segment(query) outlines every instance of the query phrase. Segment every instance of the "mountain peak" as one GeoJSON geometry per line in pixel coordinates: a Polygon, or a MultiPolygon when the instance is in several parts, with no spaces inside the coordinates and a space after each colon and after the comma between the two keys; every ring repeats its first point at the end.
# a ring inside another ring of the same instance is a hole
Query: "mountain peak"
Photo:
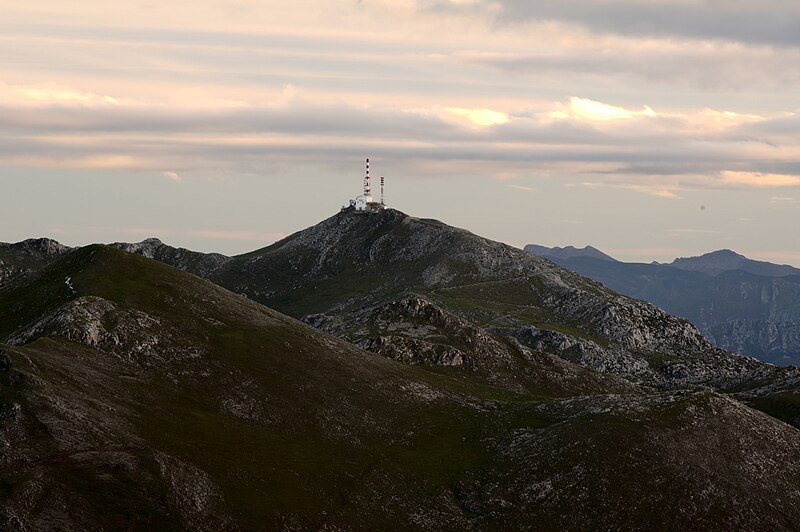
{"type": "Polygon", "coordinates": [[[525,245],[524,251],[536,255],[547,258],[569,259],[579,257],[589,257],[602,260],[611,261],[617,261],[616,259],[594,247],[588,245],[582,248],[577,248],[573,246],[557,247],[549,247],[533,244],[525,245]]]}
{"type": "Polygon", "coordinates": [[[731,258],[746,259],[747,257],[732,250],[728,249],[722,249],[714,251],[702,255],[699,257],[720,257],[731,258]]]}
{"type": "Polygon", "coordinates": [[[47,238],[31,238],[12,244],[0,244],[3,247],[9,249],[13,249],[25,252],[30,252],[41,253],[47,255],[61,255],[73,248],[65,246],[54,240],[47,238]]]}
{"type": "Polygon", "coordinates": [[[144,240],[138,243],[114,243],[112,246],[123,250],[150,258],[155,258],[158,250],[164,246],[163,242],[160,239],[153,237],[144,240]]]}
{"type": "Polygon", "coordinates": [[[694,257],[682,257],[676,259],[669,265],[683,270],[703,272],[714,276],[724,272],[738,270],[757,275],[765,276],[778,277],[793,275],[800,275],[800,270],[791,266],[774,264],[766,262],[753,260],[730,249],[722,249],[694,257]]]}
{"type": "Polygon", "coordinates": [[[4,285],[13,279],[41,268],[71,251],[73,249],[47,238],[34,238],[15,243],[0,243],[0,286],[4,285]]]}
{"type": "MultiPolygon", "coordinates": [[[[599,284],[564,269],[543,258],[438,221],[413,217],[394,209],[362,215],[347,209],[268,247],[233,258],[209,276],[210,280],[277,310],[331,332],[369,350],[412,363],[459,362],[459,366],[491,379],[516,380],[515,386],[524,386],[521,376],[530,360],[525,350],[544,352],[593,369],[656,384],[674,378],[667,375],[671,363],[687,365],[680,378],[704,379],[706,361],[695,355],[711,348],[692,325],[643,302],[624,298],[599,284]],[[654,365],[632,352],[672,353],[673,360],[654,365]],[[436,325],[419,326],[423,316],[436,325]]],[[[734,357],[728,366],[740,370],[752,362],[734,357]]],[[[617,264],[610,256],[603,263],[617,264]]]]}

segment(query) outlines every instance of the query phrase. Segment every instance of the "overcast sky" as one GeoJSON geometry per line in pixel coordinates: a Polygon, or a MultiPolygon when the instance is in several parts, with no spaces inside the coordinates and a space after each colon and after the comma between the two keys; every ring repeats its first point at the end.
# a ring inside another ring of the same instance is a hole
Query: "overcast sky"
{"type": "Polygon", "coordinates": [[[0,1],[0,242],[46,235],[70,245],[159,237],[170,244],[231,254],[253,250],[331,215],[360,191],[364,157],[371,157],[373,174],[387,176],[387,203],[412,215],[435,218],[509,244],[593,245],[621,259],[649,262],[728,248],[765,260],[800,265],[800,2],[785,0],[355,0],[114,2],[87,0],[0,1]]]}

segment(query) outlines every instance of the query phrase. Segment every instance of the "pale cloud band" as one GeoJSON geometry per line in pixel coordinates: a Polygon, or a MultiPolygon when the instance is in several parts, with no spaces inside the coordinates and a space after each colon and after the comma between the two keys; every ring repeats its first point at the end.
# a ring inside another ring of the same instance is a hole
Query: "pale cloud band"
{"type": "Polygon", "coordinates": [[[473,166],[476,160],[497,171],[546,171],[551,175],[577,177],[590,186],[617,186],[672,199],[682,197],[681,191],[699,188],[753,187],[792,188],[800,186],[800,141],[786,121],[799,119],[785,113],[773,117],[709,110],[655,110],[645,104],[633,109],[576,96],[532,110],[521,108],[496,109],[433,106],[426,109],[355,106],[342,102],[322,105],[302,95],[274,104],[233,107],[208,105],[195,108],[167,108],[158,104],[126,104],[123,97],[110,104],[107,97],[66,98],[79,92],[69,87],[45,100],[41,90],[26,101],[0,101],[0,124],[7,133],[0,141],[0,158],[5,164],[155,170],[174,182],[180,182],[184,173],[200,169],[248,172],[268,167],[270,162],[291,160],[318,164],[340,155],[357,155],[365,152],[380,153],[383,157],[411,161],[454,160],[451,173],[463,170],[457,160],[473,166]]]}
{"type": "Polygon", "coordinates": [[[800,186],[800,125],[795,101],[800,75],[800,39],[794,31],[800,12],[794,3],[776,1],[768,10],[757,2],[645,1],[632,0],[533,2],[505,0],[317,2],[308,0],[287,6],[264,2],[122,6],[114,18],[94,0],[74,3],[43,2],[37,10],[5,5],[9,23],[0,43],[4,79],[0,84],[0,162],[24,166],[154,170],[177,184],[194,171],[267,172],[276,165],[332,165],[367,152],[398,161],[421,173],[547,174],[568,184],[628,189],[667,199],[681,199],[691,190],[756,188],[791,189],[800,186]],[[766,85],[764,97],[751,96],[766,85]]]}

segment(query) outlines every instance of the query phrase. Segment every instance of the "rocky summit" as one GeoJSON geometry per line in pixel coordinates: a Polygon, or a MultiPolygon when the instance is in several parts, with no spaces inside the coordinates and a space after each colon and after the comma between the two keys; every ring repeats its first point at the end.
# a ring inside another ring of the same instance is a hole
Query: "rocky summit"
{"type": "Polygon", "coordinates": [[[482,372],[498,379],[503,370],[487,368],[498,359],[481,354],[506,352],[506,377],[522,382],[534,353],[544,353],[605,374],[622,377],[636,383],[662,387],[701,383],[721,390],[741,386],[748,381],[780,380],[793,373],[715,348],[687,321],[670,315],[650,304],[619,295],[598,283],[559,267],[550,261],[433,220],[419,219],[391,209],[367,217],[347,210],[264,249],[232,259],[208,277],[222,286],[342,337],[365,348],[414,363],[459,366],[463,372],[482,372]]]}
{"type": "Polygon", "coordinates": [[[5,243],[0,243],[0,286],[6,284],[16,277],[30,273],[48,264],[57,258],[67,253],[71,249],[53,240],[45,238],[31,239],[13,244],[5,243]]]}
{"type": "Polygon", "coordinates": [[[800,521],[800,441],[797,373],[711,347],[692,325],[642,301],[631,299],[543,259],[434,220],[418,219],[393,210],[363,215],[347,210],[262,250],[232,258],[178,250],[153,239],[140,244],[96,245],[49,255],[0,287],[0,528],[14,530],[598,530],[793,530],[800,521]]]}

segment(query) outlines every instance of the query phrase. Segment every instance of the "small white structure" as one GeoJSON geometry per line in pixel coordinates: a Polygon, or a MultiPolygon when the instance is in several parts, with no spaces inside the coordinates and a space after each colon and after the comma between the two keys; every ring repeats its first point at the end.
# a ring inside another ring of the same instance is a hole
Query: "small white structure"
{"type": "MultiPolygon", "coordinates": [[[[349,208],[353,208],[356,213],[378,213],[386,208],[384,200],[384,178],[381,176],[381,197],[380,202],[375,202],[371,193],[369,160],[367,157],[366,162],[366,172],[364,180],[364,190],[362,195],[350,200],[349,208]]],[[[344,210],[349,207],[343,207],[344,210]]]]}
{"type": "Polygon", "coordinates": [[[353,201],[353,205],[356,211],[368,211],[369,205],[373,203],[371,196],[359,196],[353,201]]]}

